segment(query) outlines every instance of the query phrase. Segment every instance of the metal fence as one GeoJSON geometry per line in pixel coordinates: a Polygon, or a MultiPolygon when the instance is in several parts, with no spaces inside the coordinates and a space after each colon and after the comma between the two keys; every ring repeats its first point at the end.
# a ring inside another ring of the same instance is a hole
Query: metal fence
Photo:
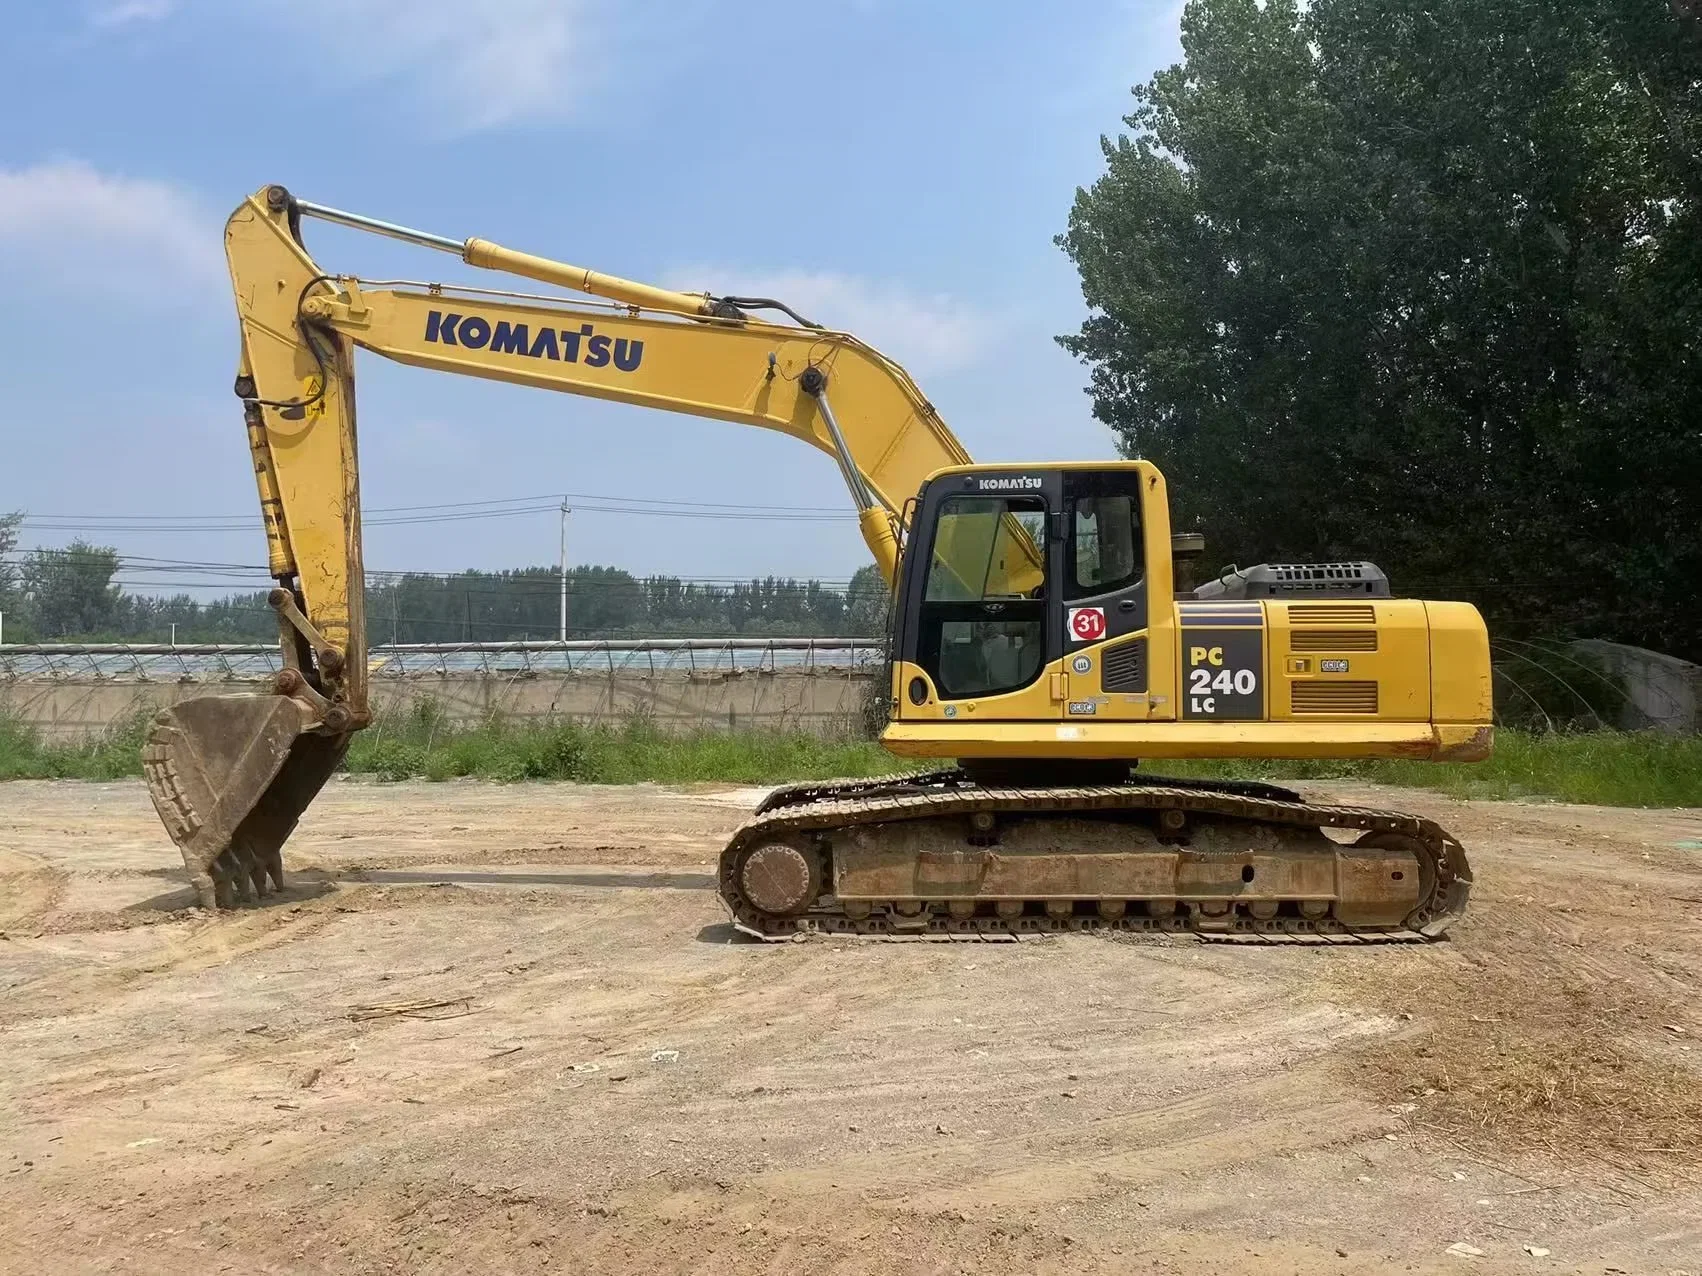
{"type": "MultiPolygon", "coordinates": [[[[883,660],[883,642],[873,638],[740,638],[736,637],[474,643],[407,644],[372,647],[368,665],[374,679],[455,674],[517,676],[550,673],[696,673],[817,668],[854,669],[874,666],[883,660]]],[[[0,681],[24,680],[170,682],[264,681],[280,671],[280,656],[276,644],[0,644],[0,681]]]]}

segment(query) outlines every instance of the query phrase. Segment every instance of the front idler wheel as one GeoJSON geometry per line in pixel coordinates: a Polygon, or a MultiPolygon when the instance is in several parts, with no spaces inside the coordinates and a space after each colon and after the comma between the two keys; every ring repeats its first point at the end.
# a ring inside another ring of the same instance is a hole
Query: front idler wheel
{"type": "Polygon", "coordinates": [[[820,858],[813,848],[802,848],[782,841],[757,846],[747,853],[740,867],[738,877],[740,889],[751,905],[766,915],[778,918],[796,917],[806,911],[820,892],[822,878],[820,858]]]}

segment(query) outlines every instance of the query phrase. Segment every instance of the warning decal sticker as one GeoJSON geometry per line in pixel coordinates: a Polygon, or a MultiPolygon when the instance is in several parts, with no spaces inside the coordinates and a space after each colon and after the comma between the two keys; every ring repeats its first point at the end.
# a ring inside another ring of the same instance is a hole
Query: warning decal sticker
{"type": "Polygon", "coordinates": [[[1096,641],[1104,637],[1107,631],[1106,615],[1104,609],[1099,607],[1075,607],[1068,610],[1067,627],[1069,640],[1077,642],[1089,642],[1096,641]]]}

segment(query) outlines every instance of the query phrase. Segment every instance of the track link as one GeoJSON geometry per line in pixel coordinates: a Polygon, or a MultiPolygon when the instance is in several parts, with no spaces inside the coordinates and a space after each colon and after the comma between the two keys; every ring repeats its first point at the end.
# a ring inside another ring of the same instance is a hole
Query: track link
{"type": "Polygon", "coordinates": [[[1372,942],[1417,942],[1439,938],[1464,910],[1472,878],[1462,846],[1433,821],[1393,811],[1309,803],[1290,790],[1269,784],[1142,777],[1121,785],[1037,788],[980,786],[959,769],[851,781],[792,785],[775,790],[734,834],[719,859],[719,891],[738,929],[765,939],[782,940],[815,933],[944,940],[997,940],[1076,930],[1189,933],[1222,942],[1330,945],[1372,942]],[[1106,917],[1085,910],[1096,900],[1085,898],[1068,913],[1049,913],[1044,898],[1024,902],[1019,913],[1003,917],[975,905],[970,916],[950,915],[947,900],[910,902],[911,916],[886,907],[852,917],[833,894],[832,844],[866,826],[889,827],[950,817],[1034,820],[1158,816],[1172,819],[1233,821],[1253,834],[1316,835],[1320,829],[1358,830],[1362,843],[1379,835],[1395,835],[1418,861],[1423,886],[1416,904],[1398,925],[1346,925],[1331,916],[1278,915],[1259,918],[1240,905],[1214,916],[1184,900],[1173,914],[1143,915],[1136,897],[1122,915],[1106,917]],[[796,915],[780,916],[759,909],[742,887],[740,870],[751,850],[778,842],[798,847],[800,857],[818,857],[808,870],[821,885],[808,907],[796,915]]]}

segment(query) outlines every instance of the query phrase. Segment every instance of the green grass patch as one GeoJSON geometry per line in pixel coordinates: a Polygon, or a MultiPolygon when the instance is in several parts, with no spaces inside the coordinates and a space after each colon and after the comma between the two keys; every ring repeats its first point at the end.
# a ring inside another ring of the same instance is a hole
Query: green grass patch
{"type": "Polygon", "coordinates": [[[37,733],[8,717],[0,716],[0,780],[65,778],[89,780],[108,780],[142,775],[141,752],[151,713],[141,713],[113,726],[99,736],[73,744],[45,744],[37,733]]]}
{"type": "Polygon", "coordinates": [[[1497,731],[1493,756],[1480,763],[1454,764],[1378,760],[1352,761],[1235,760],[1231,761],[1154,760],[1149,766],[1154,773],[1205,777],[1278,780],[1357,780],[1435,790],[1457,797],[1480,799],[1542,798],[1579,803],[1634,807],[1702,807],[1702,736],[1641,732],[1594,731],[1573,733],[1534,733],[1503,728],[1497,731]]]}
{"type": "MultiPolygon", "coordinates": [[[[825,739],[800,731],[750,731],[665,734],[641,717],[616,725],[586,725],[569,721],[524,722],[496,719],[476,728],[454,727],[434,703],[422,700],[406,715],[379,722],[354,738],[345,769],[384,780],[474,778],[505,782],[557,780],[610,784],[720,782],[753,784],[874,775],[904,770],[907,765],[867,739],[825,739]]],[[[1491,759],[1474,765],[1391,761],[1153,760],[1149,769],[1156,774],[1275,780],[1357,780],[1429,789],[1468,799],[1538,798],[1627,807],[1702,807],[1702,736],[1612,732],[1538,733],[1502,728],[1491,759]]],[[[145,713],[116,726],[97,739],[73,745],[49,745],[18,722],[0,717],[0,779],[59,778],[103,780],[140,775],[140,748],[148,725],[145,713]]]]}
{"type": "Polygon", "coordinates": [[[525,722],[497,719],[472,729],[451,727],[431,701],[417,701],[408,717],[381,722],[354,739],[345,765],[349,771],[389,780],[422,777],[436,781],[465,776],[499,781],[554,780],[617,784],[646,781],[673,784],[707,781],[759,784],[832,777],[877,775],[902,769],[901,763],[873,742],[859,739],[830,740],[800,731],[699,732],[682,735],[665,735],[641,717],[615,725],[585,725],[569,721],[525,722]]]}

